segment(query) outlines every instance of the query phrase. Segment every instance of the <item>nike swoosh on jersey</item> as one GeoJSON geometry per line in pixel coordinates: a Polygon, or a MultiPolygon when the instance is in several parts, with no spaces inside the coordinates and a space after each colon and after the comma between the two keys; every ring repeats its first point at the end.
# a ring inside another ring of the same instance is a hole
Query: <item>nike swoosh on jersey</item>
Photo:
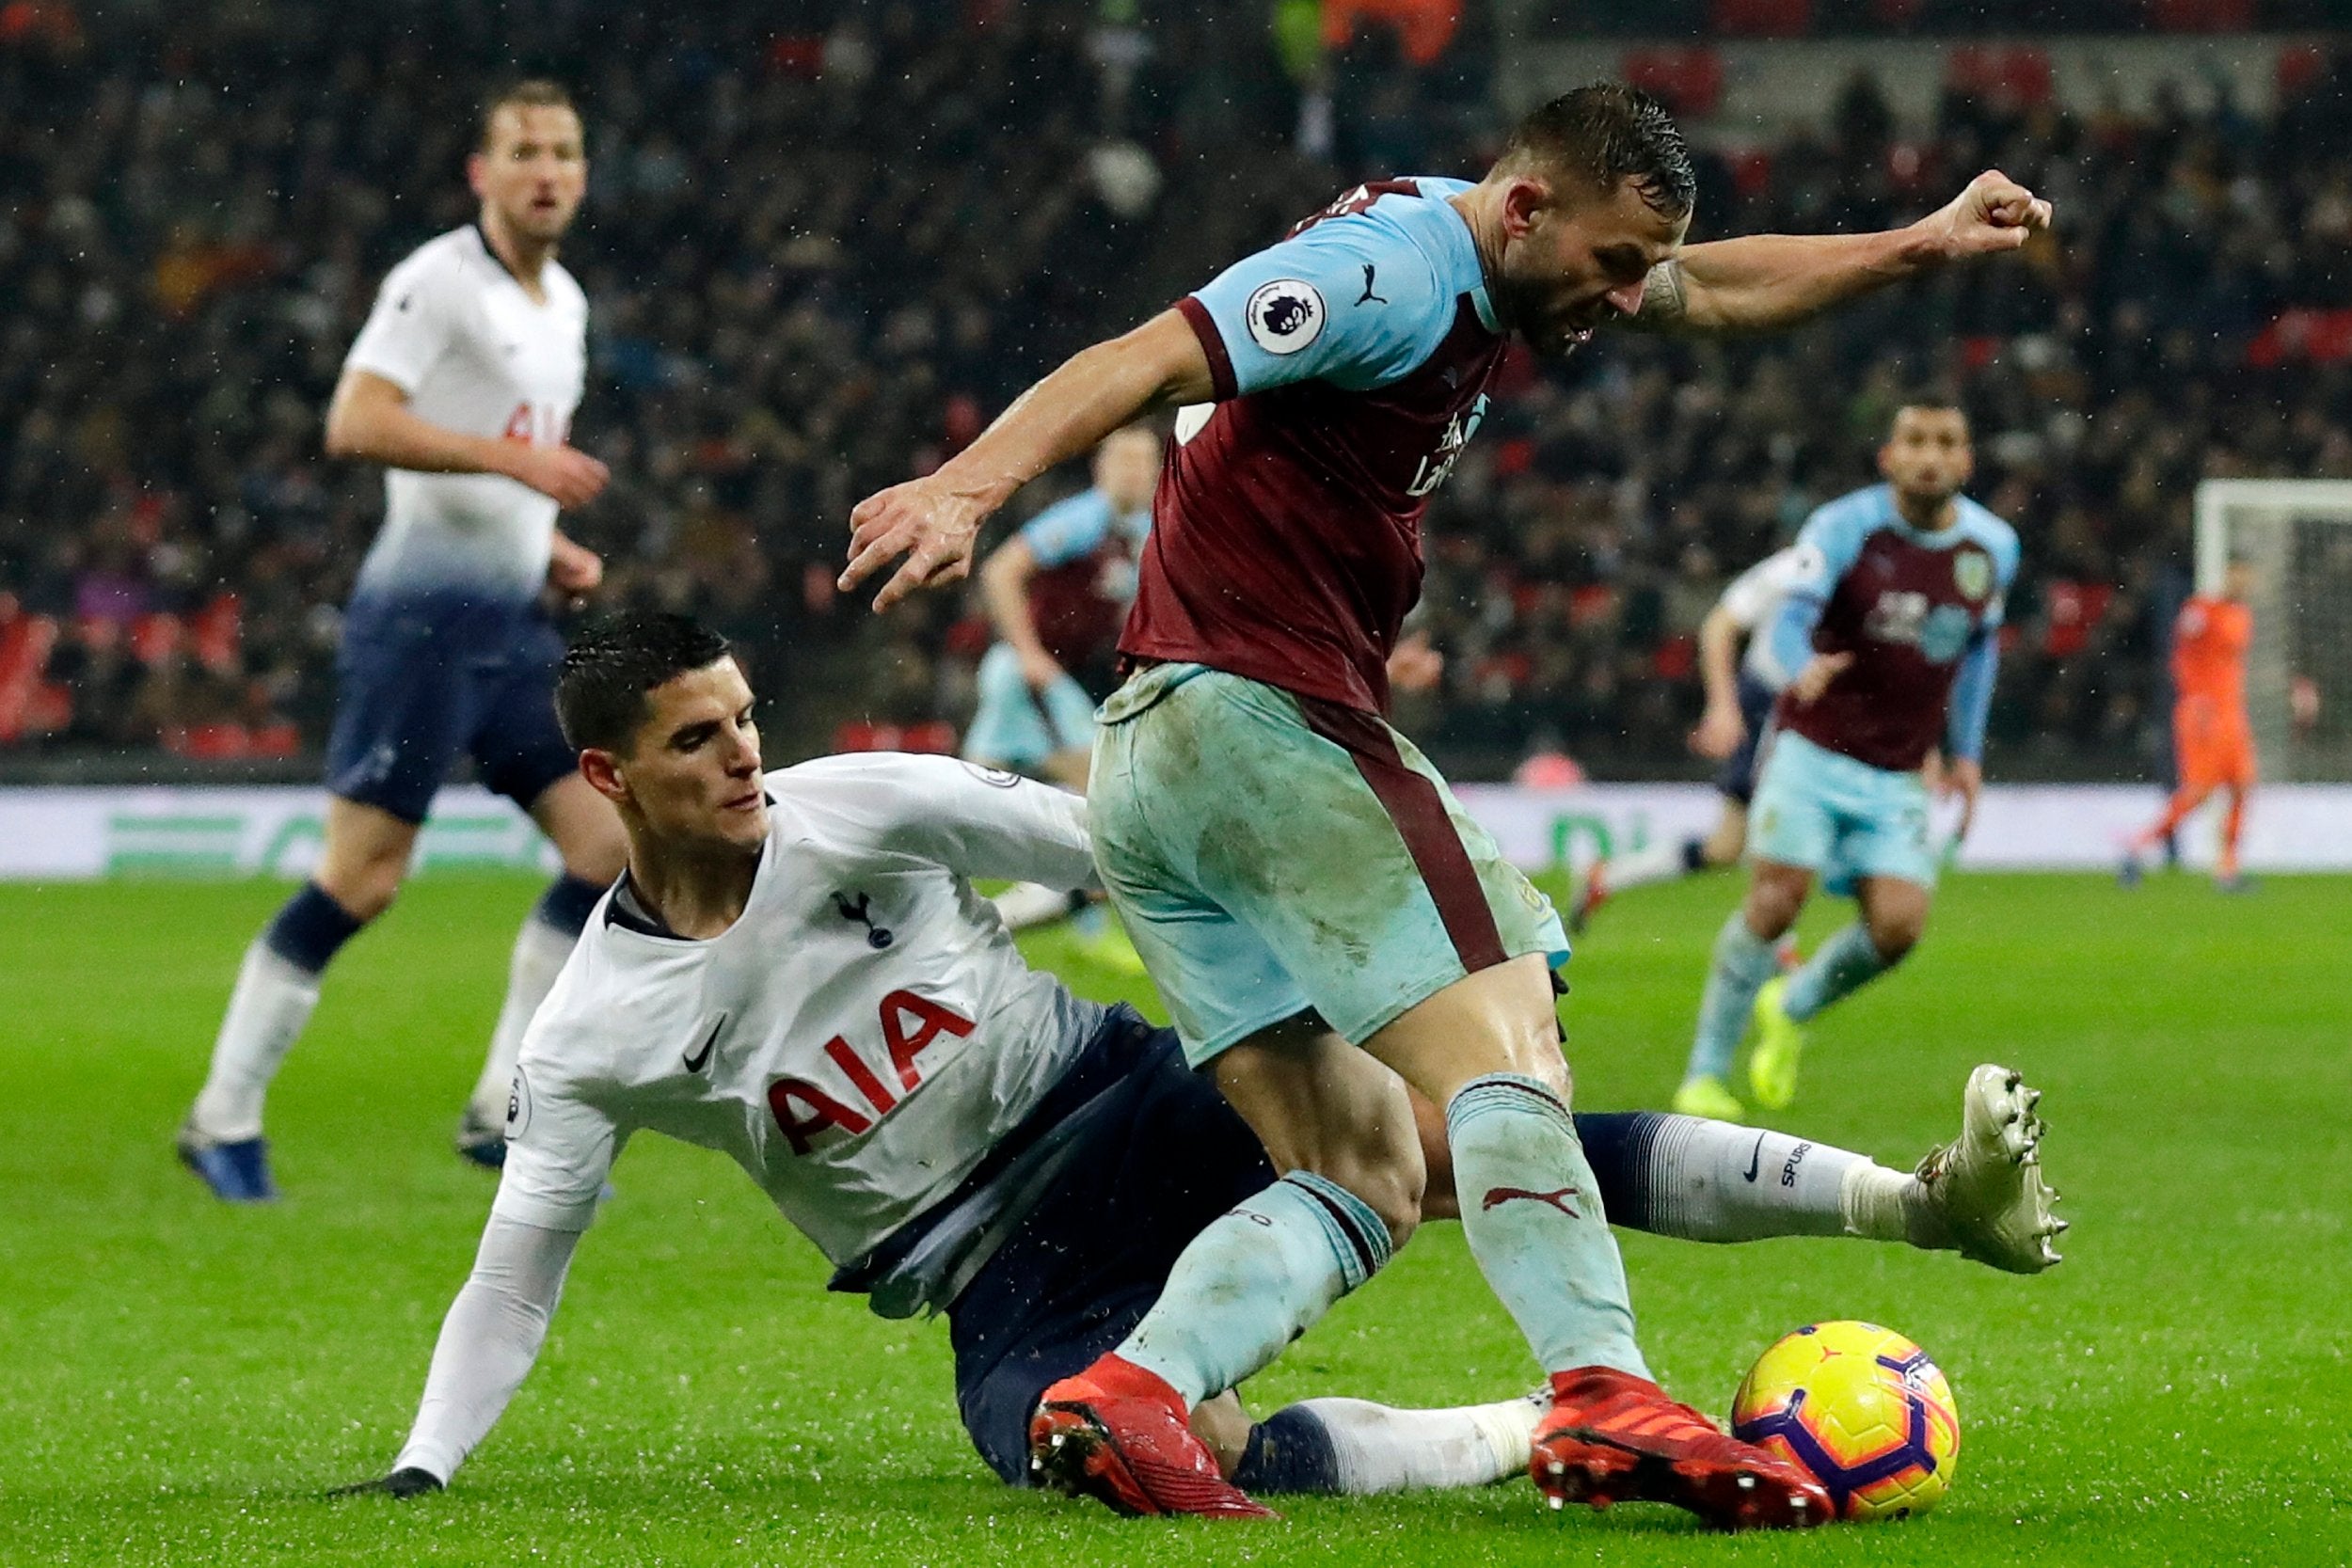
{"type": "Polygon", "coordinates": [[[681,1059],[689,1074],[699,1074],[709,1062],[720,1034],[726,1021],[725,1015],[722,1014],[698,1053],[683,1054],[681,1059]]]}
{"type": "Polygon", "coordinates": [[[1743,1180],[1752,1184],[1756,1180],[1760,1167],[1760,1152],[1766,1134],[1760,1132],[1752,1153],[1750,1165],[1743,1174],[1743,1180]]]}

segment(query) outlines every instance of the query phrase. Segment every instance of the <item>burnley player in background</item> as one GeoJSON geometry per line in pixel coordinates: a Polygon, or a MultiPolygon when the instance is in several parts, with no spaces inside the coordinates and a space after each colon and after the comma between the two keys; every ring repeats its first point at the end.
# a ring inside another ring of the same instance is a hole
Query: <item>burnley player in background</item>
{"type": "MultiPolygon", "coordinates": [[[[1444,1109],[1470,1247],[1553,1383],[1531,1473],[1554,1502],[1654,1497],[1728,1526],[1819,1522],[1823,1497],[1810,1480],[1666,1399],[1636,1347],[1622,1269],[1570,1117],[1549,974],[1566,944],[1551,908],[1467,816],[1417,750],[1387,725],[1385,660],[1420,590],[1420,516],[1484,417],[1487,387],[1514,331],[1542,354],[1565,354],[1613,320],[1697,330],[1774,327],[1953,259],[2017,249],[2049,209],[2002,175],[1983,174],[1942,212],[1886,234],[1737,239],[1684,248],[1696,183],[1680,135],[1654,100],[1604,85],[1567,94],[1528,116],[1482,182],[1417,177],[1366,184],[1134,332],[1085,350],[1047,377],[953,461],[856,508],[845,589],[906,555],[875,604],[963,575],[978,524],[1027,480],[1155,408],[1184,405],[1122,648],[1136,672],[1104,709],[1090,789],[1097,865],[1195,1063],[1207,1067],[1286,1176],[1197,1238],[1158,1305],[1117,1353],[1050,1392],[1033,1434],[1041,1461],[1064,1483],[1111,1497],[1150,1491],[1162,1456],[1187,1453],[1186,1407],[1240,1382],[1384,1262],[1414,1225],[1424,1171],[1404,1084],[1444,1109]]],[[[1210,1509],[1226,1502],[1190,1489],[1158,1506],[1210,1509]]]]}
{"type": "Polygon", "coordinates": [[[460,1153],[493,1167],[502,1159],[504,1106],[519,1037],[626,851],[617,817],[578,774],[552,712],[552,688],[562,642],[541,606],[541,594],[584,595],[600,581],[601,562],[555,528],[559,510],[588,504],[607,483],[605,466],[566,444],[584,380],[586,300],[554,254],[585,192],[581,122],[561,87],[527,81],[492,98],[467,173],[481,204],[478,221],[427,242],[391,271],[348,357],[326,417],[326,451],[386,467],[386,521],[359,572],[342,628],[324,849],[316,871],[247,951],[215,1043],[209,1075],[178,1140],[182,1157],[224,1200],[261,1201],[277,1196],[262,1133],[265,1090],[317,1002],[323,971],[342,945],[392,903],[434,795],[460,752],[472,756],[481,781],[523,807],[558,847],[565,869],[527,919],[514,949],[508,991],[456,1138],[460,1153]]]}
{"type": "Polygon", "coordinates": [[[1136,590],[1137,563],[1151,525],[1151,504],[1160,464],[1161,437],[1147,424],[1118,430],[1095,451],[1090,487],[1041,512],[991,554],[979,574],[984,604],[999,639],[981,659],[977,673],[978,703],[962,749],[966,760],[1048,779],[1083,791],[1093,737],[1095,707],[1116,687],[1119,638],[1136,590]]]}
{"type": "Polygon", "coordinates": [[[2239,848],[2246,807],[2256,780],[2257,765],[2251,727],[2245,705],[2245,660],[2252,640],[2252,566],[2234,560],[2228,564],[2219,594],[2197,594],[2185,602],[2174,622],[2170,669],[2175,686],[2174,745],[2178,786],[2158,820],[2130,841],[2118,878],[2125,886],[2136,886],[2141,877],[2141,857],[2169,836],[2217,790],[2228,791],[2228,802],[2214,877],[2222,891],[2238,892],[2249,886],[2239,868],[2239,848]]]}
{"type": "Polygon", "coordinates": [[[1974,466],[1967,416],[1946,400],[1921,400],[1899,408],[1878,459],[1887,483],[1831,501],[1809,517],[1795,546],[1806,557],[1769,632],[1769,653],[1785,681],[1776,736],[1754,797],[1750,891],[1717,937],[1678,1109],[1735,1120],[1742,1111],[1724,1081],[1751,1012],[1760,1033],[1749,1065],[1749,1086],[1765,1108],[1780,1109],[1793,1101],[1804,1022],[1904,958],[1925,928],[1938,862],[1929,838],[1929,772],[1941,751],[1940,785],[1962,799],[1963,838],[1981,786],[1980,755],[1998,657],[1997,635],[2020,551],[2011,527],[1960,493],[1974,466]],[[1831,892],[1857,897],[1862,919],[1835,934],[1795,975],[1776,978],[1775,945],[1793,926],[1817,879],[1831,892]]]}

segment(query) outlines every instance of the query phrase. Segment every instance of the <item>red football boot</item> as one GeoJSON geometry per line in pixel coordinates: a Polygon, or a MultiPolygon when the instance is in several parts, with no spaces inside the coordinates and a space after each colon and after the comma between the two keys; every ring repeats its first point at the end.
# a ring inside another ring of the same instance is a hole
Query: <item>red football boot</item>
{"type": "Polygon", "coordinates": [[[1272,1519],[1280,1517],[1223,1478],[1213,1455],[1190,1429],[1184,1402],[1163,1379],[1113,1354],[1105,1354],[1081,1372],[1046,1388],[1028,1429],[1032,1470],[1041,1485],[1072,1496],[1091,1496],[1124,1515],[1189,1514],[1226,1519],[1272,1519]]]}
{"type": "Polygon", "coordinates": [[[1535,1430],[1530,1474],[1554,1509],[1573,1501],[1602,1508],[1618,1501],[1645,1500],[1675,1504],[1719,1528],[1803,1528],[1829,1523],[1836,1514],[1825,1489],[1803,1470],[1765,1450],[1727,1436],[1695,1410],[1670,1400],[1657,1384],[1611,1368],[1588,1367],[1552,1375],[1552,1406],[1535,1430]]]}

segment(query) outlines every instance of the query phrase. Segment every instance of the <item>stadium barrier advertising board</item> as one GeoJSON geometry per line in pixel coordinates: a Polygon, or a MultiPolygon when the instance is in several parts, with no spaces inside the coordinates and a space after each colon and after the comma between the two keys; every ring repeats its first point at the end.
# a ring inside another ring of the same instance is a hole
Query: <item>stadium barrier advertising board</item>
{"type": "MultiPolygon", "coordinates": [[[[113,877],[302,877],[314,867],[322,840],[326,795],[316,787],[0,788],[0,879],[90,879],[113,877]]],[[[1509,785],[1462,785],[1457,793],[1512,860],[1527,868],[1581,867],[1601,855],[1708,832],[1719,799],[1703,784],[1600,784],[1542,791],[1509,785]]],[[[2114,865],[2122,838],[2155,816],[2163,799],[2154,787],[1994,785],[1986,790],[1976,825],[1954,860],[1971,869],[2104,869],[2114,865]]],[[[2258,871],[2352,871],[2352,784],[2267,786],[2253,800],[2244,848],[2247,867],[2258,871]]],[[[554,850],[511,803],[476,786],[454,786],[439,794],[418,843],[417,868],[423,873],[460,868],[557,869],[554,850]]],[[[2181,846],[2191,866],[2210,864],[2217,817],[2210,806],[2184,828],[2181,846]]],[[[1955,818],[1948,808],[1938,813],[1934,832],[1947,843],[1955,818]]]]}

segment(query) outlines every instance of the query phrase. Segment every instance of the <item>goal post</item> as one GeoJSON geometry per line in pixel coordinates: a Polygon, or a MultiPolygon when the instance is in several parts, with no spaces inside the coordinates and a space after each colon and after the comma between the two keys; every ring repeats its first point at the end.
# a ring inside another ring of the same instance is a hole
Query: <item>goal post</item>
{"type": "Polygon", "coordinates": [[[2197,588],[2201,593],[2218,592],[2229,562],[2241,559],[2252,569],[2253,638],[2246,669],[2248,708],[2265,779],[2286,782],[2352,781],[2352,481],[2231,479],[2202,482],[2195,496],[2197,588]]]}

